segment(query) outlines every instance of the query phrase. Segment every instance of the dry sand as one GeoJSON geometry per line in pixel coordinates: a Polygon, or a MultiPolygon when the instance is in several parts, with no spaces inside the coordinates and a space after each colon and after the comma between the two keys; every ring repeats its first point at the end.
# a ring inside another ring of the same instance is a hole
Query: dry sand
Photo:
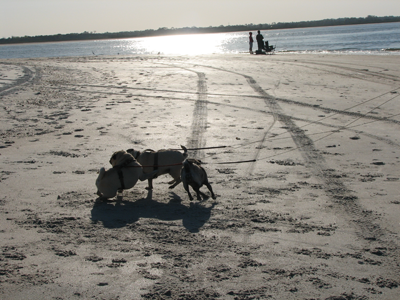
{"type": "Polygon", "coordinates": [[[399,195],[400,171],[400,55],[387,56],[285,55],[261,56],[240,54],[181,57],[148,56],[88,57],[8,60],[0,61],[1,142],[0,147],[0,299],[345,299],[400,299],[400,199],[399,195]],[[165,175],[155,180],[153,193],[146,192],[147,182],[140,182],[133,188],[124,192],[123,201],[100,201],[95,194],[95,180],[100,167],[110,167],[108,161],[114,151],[131,148],[144,149],[180,148],[180,144],[190,148],[226,146],[224,148],[190,151],[189,156],[202,159],[217,198],[190,202],[182,184],[169,191],[167,182],[172,179],[165,175]],[[253,159],[257,162],[228,163],[253,159]]]}

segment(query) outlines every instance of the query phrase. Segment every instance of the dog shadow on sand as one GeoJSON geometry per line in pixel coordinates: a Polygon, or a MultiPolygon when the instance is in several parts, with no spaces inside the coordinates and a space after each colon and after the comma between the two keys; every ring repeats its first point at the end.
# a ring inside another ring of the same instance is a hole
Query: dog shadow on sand
{"type": "Polygon", "coordinates": [[[186,205],[182,204],[182,199],[174,193],[171,193],[172,197],[168,203],[158,202],[152,199],[152,193],[150,190],[147,197],[136,200],[112,201],[96,200],[91,212],[91,219],[95,222],[102,222],[105,228],[121,228],[136,222],[141,218],[152,218],[167,221],[178,220],[182,219],[183,226],[190,232],[198,232],[201,227],[210,219],[211,212],[215,205],[213,202],[211,206],[205,206],[206,201],[185,203],[186,205]]]}

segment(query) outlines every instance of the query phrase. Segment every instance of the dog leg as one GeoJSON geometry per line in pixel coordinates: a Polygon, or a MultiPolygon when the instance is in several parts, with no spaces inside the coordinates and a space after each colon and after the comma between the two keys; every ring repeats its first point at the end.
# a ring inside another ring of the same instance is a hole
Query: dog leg
{"type": "Polygon", "coordinates": [[[181,179],[177,179],[179,180],[175,180],[170,183],[174,183],[170,186],[168,187],[171,189],[172,189],[178,185],[181,181],[181,179]]]}
{"type": "Polygon", "coordinates": [[[211,186],[208,181],[206,182],[205,183],[205,184],[211,193],[212,196],[212,200],[213,198],[215,201],[216,197],[213,191],[211,186]]]}
{"type": "Polygon", "coordinates": [[[117,192],[117,201],[122,201],[123,199],[123,189],[118,189],[117,192]]]}
{"type": "Polygon", "coordinates": [[[203,200],[202,199],[200,195],[200,190],[198,189],[196,190],[195,191],[197,195],[197,200],[199,201],[203,200]]]}
{"type": "Polygon", "coordinates": [[[189,187],[187,183],[185,182],[183,182],[184,188],[187,192],[190,200],[191,202],[193,199],[193,198],[189,190],[189,187]]]}
{"type": "Polygon", "coordinates": [[[194,181],[191,185],[191,186],[196,193],[197,197],[197,200],[199,201],[203,200],[202,199],[200,195],[201,194],[199,185],[196,183],[194,181]]]}
{"type": "Polygon", "coordinates": [[[153,188],[152,182],[152,178],[149,178],[148,181],[148,187],[145,188],[148,190],[152,190],[153,188]]]}
{"type": "Polygon", "coordinates": [[[148,190],[148,193],[146,199],[146,200],[150,201],[148,200],[152,200],[153,190],[148,190]]]}

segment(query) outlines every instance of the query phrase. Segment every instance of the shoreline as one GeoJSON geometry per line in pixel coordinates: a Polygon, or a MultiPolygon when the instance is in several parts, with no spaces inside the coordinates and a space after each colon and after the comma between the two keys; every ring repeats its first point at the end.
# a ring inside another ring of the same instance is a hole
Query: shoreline
{"type": "Polygon", "coordinates": [[[0,60],[0,97],[1,103],[0,184],[2,192],[0,199],[0,294],[2,299],[61,297],[65,299],[99,298],[110,299],[180,299],[185,297],[223,299],[257,298],[262,299],[395,299],[400,289],[400,236],[398,182],[400,178],[399,101],[400,55],[290,55],[255,56],[238,54],[185,56],[133,55],[0,60]],[[225,148],[189,151],[189,157],[201,159],[217,198],[191,202],[181,184],[170,191],[167,183],[172,178],[165,175],[155,179],[153,192],[146,191],[147,181],[139,182],[131,189],[124,191],[123,201],[97,199],[95,181],[101,167],[110,168],[109,159],[114,151],[132,148],[139,150],[177,148],[181,145],[191,148],[226,146],[225,148]],[[238,164],[223,163],[249,160],[256,162],[238,164]]]}
{"type": "Polygon", "coordinates": [[[142,57],[146,58],[151,57],[162,57],[166,58],[179,57],[186,57],[191,58],[215,56],[216,57],[221,56],[234,57],[238,55],[257,57],[286,56],[300,56],[298,57],[307,56],[340,56],[359,57],[357,56],[365,57],[369,56],[374,57],[382,57],[387,56],[391,57],[400,56],[400,49],[395,48],[393,49],[378,50],[368,51],[369,50],[354,52],[326,51],[304,51],[298,52],[289,50],[285,51],[278,51],[273,54],[263,54],[265,55],[250,54],[246,51],[235,53],[227,53],[223,54],[219,53],[201,54],[151,54],[129,54],[111,55],[105,54],[68,56],[40,57],[30,57],[8,58],[0,58],[0,63],[11,63],[16,60],[41,60],[50,59],[48,60],[57,59],[87,59],[94,58],[99,59],[103,58],[108,59],[112,57],[121,59],[129,57],[142,57]]]}

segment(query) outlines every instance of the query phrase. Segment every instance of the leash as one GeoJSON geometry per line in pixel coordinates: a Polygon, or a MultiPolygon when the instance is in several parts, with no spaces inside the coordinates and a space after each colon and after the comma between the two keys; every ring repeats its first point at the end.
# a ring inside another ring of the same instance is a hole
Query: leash
{"type": "MultiPolygon", "coordinates": [[[[123,190],[125,189],[123,172],[122,171],[121,169],[123,168],[127,168],[150,167],[154,168],[154,170],[156,170],[160,167],[164,167],[173,166],[183,165],[183,163],[175,163],[177,164],[159,165],[154,165],[156,166],[150,165],[142,165],[130,166],[126,166],[120,167],[122,166],[112,167],[116,169],[117,169],[118,176],[120,181],[121,187],[120,189],[123,190]]],[[[217,164],[236,164],[243,163],[256,162],[256,158],[252,160],[240,161],[228,162],[214,163],[217,164]]],[[[189,176],[188,175],[190,172],[185,175],[189,176]]],[[[204,164],[208,164],[206,163],[201,163],[204,164]]]]}
{"type": "MultiPolygon", "coordinates": [[[[123,167],[126,168],[137,168],[141,167],[145,168],[146,167],[153,168],[157,167],[157,168],[161,167],[165,167],[174,166],[183,165],[183,163],[176,163],[176,164],[158,165],[145,165],[127,166],[123,167]]],[[[253,160],[237,161],[227,162],[213,163],[210,164],[232,164],[247,163],[254,162],[258,161],[255,159],[251,159],[253,160]]],[[[200,164],[209,164],[211,163],[203,162],[200,164]]]]}
{"type": "MultiPolygon", "coordinates": [[[[215,147],[211,147],[195,148],[187,148],[187,150],[196,150],[211,149],[225,148],[228,146],[213,146],[215,147]]],[[[169,150],[182,151],[182,149],[181,149],[171,149],[169,150]]]]}
{"type": "Polygon", "coordinates": [[[176,163],[176,164],[160,165],[144,165],[128,166],[123,167],[126,168],[134,168],[143,167],[156,168],[163,167],[176,166],[184,164],[182,163],[176,163]]]}
{"type": "MultiPolygon", "coordinates": [[[[226,162],[214,163],[217,164],[235,164],[244,163],[255,162],[258,160],[254,159],[252,160],[240,161],[226,162]]],[[[208,163],[203,163],[206,164],[208,163]]]]}

